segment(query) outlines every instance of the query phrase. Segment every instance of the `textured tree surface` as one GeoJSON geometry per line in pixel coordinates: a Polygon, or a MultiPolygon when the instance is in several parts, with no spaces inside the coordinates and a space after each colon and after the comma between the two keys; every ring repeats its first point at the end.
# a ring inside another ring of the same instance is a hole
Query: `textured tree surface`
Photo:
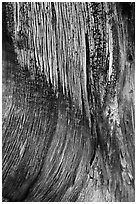
{"type": "Polygon", "coordinates": [[[3,136],[2,153],[2,189],[3,201],[18,201],[22,202],[33,201],[102,201],[116,201],[131,202],[135,201],[135,119],[135,103],[134,98],[135,88],[134,84],[135,66],[135,3],[84,3],[2,3],[2,10],[2,79],[2,130],[3,136]]]}

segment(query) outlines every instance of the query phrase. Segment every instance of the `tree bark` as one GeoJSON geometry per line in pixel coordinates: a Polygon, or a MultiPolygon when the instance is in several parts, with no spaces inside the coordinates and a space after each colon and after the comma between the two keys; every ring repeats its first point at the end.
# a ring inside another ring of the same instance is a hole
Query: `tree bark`
{"type": "Polygon", "coordinates": [[[99,201],[114,201],[130,202],[135,200],[135,117],[135,103],[134,99],[135,87],[134,75],[135,71],[135,3],[84,3],[3,3],[3,24],[2,28],[3,34],[3,101],[3,170],[3,198],[12,201],[99,201]]]}

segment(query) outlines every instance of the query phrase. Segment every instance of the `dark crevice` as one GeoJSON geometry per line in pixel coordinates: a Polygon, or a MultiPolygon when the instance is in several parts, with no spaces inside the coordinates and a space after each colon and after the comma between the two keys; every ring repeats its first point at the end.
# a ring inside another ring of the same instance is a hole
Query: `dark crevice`
{"type": "Polygon", "coordinates": [[[89,77],[90,71],[89,69],[90,65],[90,53],[89,46],[88,33],[85,34],[86,48],[86,70],[87,84],[86,84],[88,96],[88,102],[90,99],[91,91],[90,82],[89,84],[90,80],[89,82],[90,76],[89,77]]]}
{"type": "Polygon", "coordinates": [[[13,42],[12,43],[12,39],[10,35],[9,36],[7,21],[6,5],[6,3],[5,2],[2,2],[2,46],[6,45],[5,44],[5,42],[9,43],[11,46],[13,42]]]}

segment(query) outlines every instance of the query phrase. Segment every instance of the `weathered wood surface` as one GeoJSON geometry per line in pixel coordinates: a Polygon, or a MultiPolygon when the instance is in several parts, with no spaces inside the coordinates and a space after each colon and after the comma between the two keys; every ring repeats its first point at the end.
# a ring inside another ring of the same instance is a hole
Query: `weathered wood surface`
{"type": "Polygon", "coordinates": [[[134,201],[135,158],[134,119],[134,75],[135,69],[134,59],[135,55],[134,50],[135,39],[134,35],[135,25],[134,3],[3,3],[3,126],[3,198],[12,201],[134,201]]]}

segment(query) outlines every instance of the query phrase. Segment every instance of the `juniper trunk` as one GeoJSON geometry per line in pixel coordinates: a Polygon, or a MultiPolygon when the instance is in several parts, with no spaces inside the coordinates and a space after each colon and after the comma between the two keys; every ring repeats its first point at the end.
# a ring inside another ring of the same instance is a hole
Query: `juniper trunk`
{"type": "Polygon", "coordinates": [[[135,103],[134,99],[135,89],[135,61],[135,3],[84,3],[80,2],[74,3],[22,3],[2,3],[2,83],[2,153],[2,181],[3,201],[40,201],[117,201],[130,202],[135,200],[135,186],[134,182],[135,176],[135,103]]]}

